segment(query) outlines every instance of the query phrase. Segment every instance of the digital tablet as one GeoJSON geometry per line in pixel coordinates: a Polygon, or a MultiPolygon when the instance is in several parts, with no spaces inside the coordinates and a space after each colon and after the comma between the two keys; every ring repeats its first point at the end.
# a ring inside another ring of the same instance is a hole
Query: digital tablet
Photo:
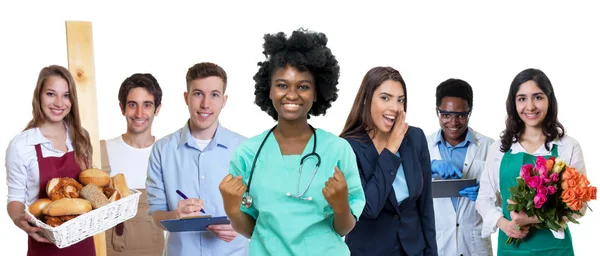
{"type": "Polygon", "coordinates": [[[432,197],[435,198],[456,197],[460,197],[459,191],[467,187],[474,186],[478,183],[476,179],[452,179],[450,180],[432,180],[432,197]]]}
{"type": "Polygon", "coordinates": [[[162,220],[161,223],[169,232],[188,232],[192,231],[199,232],[207,232],[206,228],[210,225],[230,224],[229,219],[225,216],[217,217],[213,217],[209,215],[203,215],[205,216],[192,217],[177,219],[162,220]]]}

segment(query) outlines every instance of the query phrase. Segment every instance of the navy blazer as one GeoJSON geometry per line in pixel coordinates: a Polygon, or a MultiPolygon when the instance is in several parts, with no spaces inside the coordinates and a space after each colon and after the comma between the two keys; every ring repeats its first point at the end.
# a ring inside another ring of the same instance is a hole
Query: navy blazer
{"type": "Polygon", "coordinates": [[[421,129],[410,126],[399,148],[400,157],[386,149],[379,154],[369,136],[365,133],[361,134],[356,138],[346,138],[354,150],[366,199],[366,205],[354,229],[346,236],[345,240],[352,254],[359,255],[437,255],[437,251],[434,213],[431,186],[431,171],[430,158],[425,135],[421,129]],[[399,206],[392,185],[401,162],[404,170],[409,193],[408,197],[399,206]]]}

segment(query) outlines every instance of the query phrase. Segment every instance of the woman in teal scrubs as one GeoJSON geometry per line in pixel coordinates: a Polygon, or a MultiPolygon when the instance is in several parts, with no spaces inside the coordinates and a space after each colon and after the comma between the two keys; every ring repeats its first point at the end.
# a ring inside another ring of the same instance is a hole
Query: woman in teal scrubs
{"type": "Polygon", "coordinates": [[[507,114],[506,127],[501,136],[500,140],[493,144],[488,152],[485,169],[482,174],[479,195],[476,202],[476,207],[484,221],[481,236],[486,237],[500,228],[497,255],[542,255],[546,256],[555,255],[574,255],[573,246],[569,228],[556,232],[546,229],[537,229],[530,225],[540,222],[536,217],[529,217],[523,212],[517,213],[507,211],[507,200],[510,196],[509,188],[517,185],[516,177],[520,175],[521,166],[528,163],[535,164],[535,157],[540,156],[548,157],[552,156],[561,158],[570,166],[585,174],[585,166],[581,147],[577,140],[565,134],[563,125],[557,119],[558,110],[556,97],[551,83],[547,76],[540,70],[534,69],[526,69],[518,74],[512,82],[506,103],[507,114]],[[517,247],[505,243],[509,237],[522,239],[517,247]]]}
{"type": "Polygon", "coordinates": [[[355,156],[349,144],[343,139],[321,129],[315,129],[306,121],[310,115],[324,115],[326,111],[337,98],[339,70],[338,62],[327,46],[327,37],[321,33],[294,31],[289,39],[282,33],[265,35],[264,52],[268,60],[259,63],[259,70],[255,76],[255,103],[277,121],[276,126],[244,142],[235,152],[230,163],[230,175],[226,176],[220,185],[226,212],[234,229],[250,239],[250,255],[350,255],[349,250],[342,238],[353,228],[365,205],[365,197],[362,189],[355,156]]]}

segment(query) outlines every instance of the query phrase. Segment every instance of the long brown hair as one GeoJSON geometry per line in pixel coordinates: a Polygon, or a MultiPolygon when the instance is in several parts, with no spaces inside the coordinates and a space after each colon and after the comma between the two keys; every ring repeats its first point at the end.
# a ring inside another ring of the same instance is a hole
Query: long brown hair
{"type": "Polygon", "coordinates": [[[542,123],[542,132],[546,138],[544,146],[548,150],[550,150],[549,143],[558,138],[563,138],[565,134],[565,128],[558,120],[558,104],[552,84],[544,72],[538,69],[529,68],[522,71],[516,75],[511,84],[509,92],[506,101],[507,117],[505,123],[506,125],[505,129],[501,134],[501,151],[506,152],[511,148],[512,144],[519,141],[521,133],[525,130],[525,123],[521,119],[516,108],[516,95],[522,84],[528,81],[533,81],[543,92],[548,98],[549,103],[547,113],[542,123]]]}
{"type": "Polygon", "coordinates": [[[46,81],[49,77],[56,76],[62,78],[68,82],[69,96],[71,104],[71,109],[67,116],[63,119],[68,128],[70,137],[73,144],[75,158],[81,169],[85,169],[91,167],[92,152],[92,148],[88,132],[81,126],[81,120],[79,114],[76,86],[75,82],[70,72],[64,67],[56,65],[51,65],[42,69],[39,74],[37,84],[33,94],[32,105],[32,112],[33,118],[27,125],[24,130],[32,128],[36,128],[46,122],[46,118],[42,110],[41,103],[41,95],[46,81]]]}
{"type": "MultiPolygon", "coordinates": [[[[407,92],[405,83],[398,70],[391,67],[374,67],[366,73],[363,79],[355,98],[354,103],[348,116],[344,127],[340,137],[347,138],[347,137],[358,138],[362,132],[368,133],[367,134],[373,130],[375,126],[371,114],[371,104],[374,92],[382,83],[388,80],[392,80],[401,83],[407,100],[407,92]]],[[[404,104],[404,109],[406,112],[407,106],[407,102],[405,99],[404,104]]]]}

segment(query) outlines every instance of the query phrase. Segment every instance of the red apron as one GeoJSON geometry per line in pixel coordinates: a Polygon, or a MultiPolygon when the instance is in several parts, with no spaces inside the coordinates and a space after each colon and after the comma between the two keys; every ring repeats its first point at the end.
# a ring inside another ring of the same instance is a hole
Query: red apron
{"type": "MultiPolygon", "coordinates": [[[[35,148],[37,156],[39,168],[39,186],[40,188],[38,198],[48,198],[45,190],[47,182],[51,179],[57,177],[68,177],[77,179],[81,169],[77,163],[74,156],[74,152],[67,152],[61,157],[51,157],[43,158],[40,143],[35,148]]],[[[30,236],[28,236],[28,251],[27,256],[71,256],[75,255],[90,256],[96,256],[93,237],[87,238],[80,242],[65,248],[60,249],[51,243],[41,243],[36,241],[30,236]]]]}

